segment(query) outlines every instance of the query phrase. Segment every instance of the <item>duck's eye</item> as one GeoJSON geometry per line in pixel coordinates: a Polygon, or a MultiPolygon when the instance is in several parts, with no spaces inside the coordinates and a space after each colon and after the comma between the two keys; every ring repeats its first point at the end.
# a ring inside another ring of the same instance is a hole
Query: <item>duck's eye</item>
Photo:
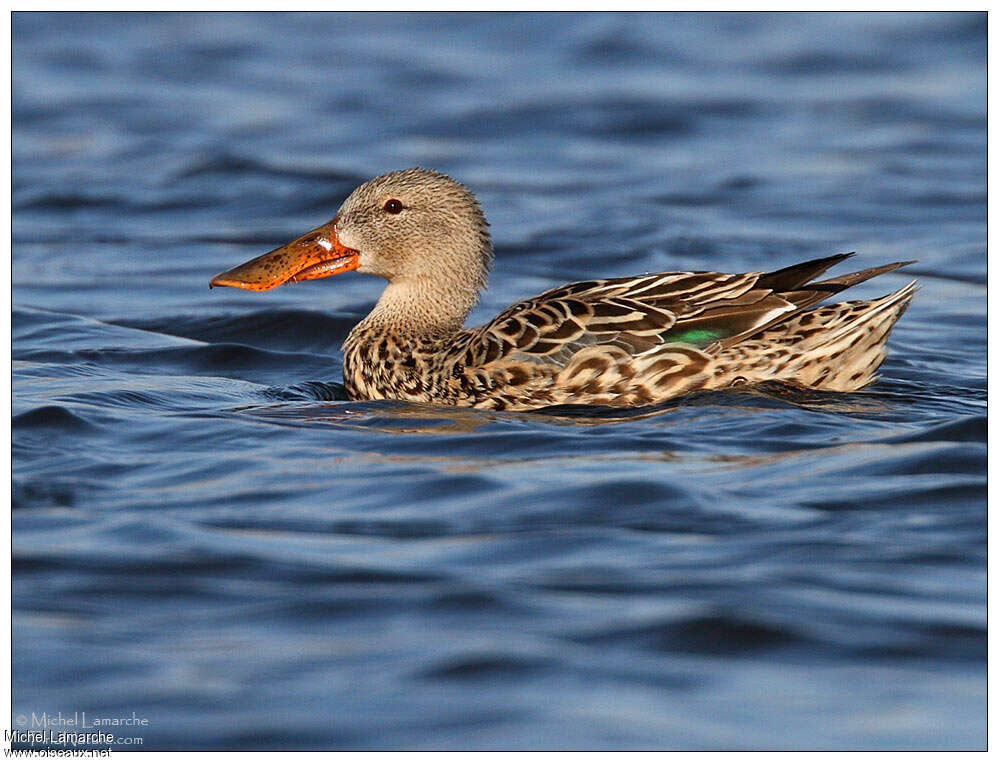
{"type": "Polygon", "coordinates": [[[403,204],[397,199],[388,199],[383,206],[383,209],[387,212],[393,214],[397,214],[401,212],[403,208],[403,204]]]}

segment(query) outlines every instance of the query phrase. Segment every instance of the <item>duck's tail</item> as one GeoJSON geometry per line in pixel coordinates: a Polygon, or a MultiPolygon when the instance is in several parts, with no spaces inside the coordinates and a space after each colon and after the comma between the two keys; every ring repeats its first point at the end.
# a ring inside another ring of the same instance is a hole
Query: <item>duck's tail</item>
{"type": "MultiPolygon", "coordinates": [[[[723,350],[714,357],[716,382],[726,381],[730,384],[782,381],[816,389],[846,392],[862,389],[877,379],[876,372],[885,359],[887,339],[891,329],[905,311],[918,287],[914,281],[894,292],[874,300],[842,302],[803,311],[723,350]]],[[[834,293],[873,276],[899,266],[895,264],[810,284],[807,288],[834,293]]]]}

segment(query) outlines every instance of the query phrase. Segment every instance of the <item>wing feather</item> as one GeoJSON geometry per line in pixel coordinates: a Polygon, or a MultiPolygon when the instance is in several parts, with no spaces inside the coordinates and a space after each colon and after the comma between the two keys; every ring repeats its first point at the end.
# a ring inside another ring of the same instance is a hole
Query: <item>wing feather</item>
{"type": "Polygon", "coordinates": [[[667,346],[704,348],[719,342],[730,344],[758,332],[855,283],[904,264],[898,263],[819,282],[811,280],[850,255],[838,255],[802,263],[770,273],[754,272],[735,274],[693,271],[648,274],[634,277],[576,282],[561,286],[509,307],[488,324],[464,332],[464,365],[477,366],[514,361],[562,367],[578,350],[599,345],[618,348],[630,354],[657,353],[667,346]]]}

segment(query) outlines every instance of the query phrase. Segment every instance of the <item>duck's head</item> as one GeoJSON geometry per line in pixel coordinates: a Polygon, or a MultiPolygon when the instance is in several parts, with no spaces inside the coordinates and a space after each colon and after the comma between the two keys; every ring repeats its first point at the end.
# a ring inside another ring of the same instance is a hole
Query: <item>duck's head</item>
{"type": "Polygon", "coordinates": [[[473,194],[460,183],[441,173],[420,167],[383,174],[359,186],[348,197],[333,220],[279,248],[211,278],[210,286],[227,286],[256,291],[270,290],[284,283],[322,278],[353,270],[385,277],[398,291],[413,291],[462,292],[473,293],[472,303],[483,286],[491,264],[492,250],[486,220],[473,194]]]}

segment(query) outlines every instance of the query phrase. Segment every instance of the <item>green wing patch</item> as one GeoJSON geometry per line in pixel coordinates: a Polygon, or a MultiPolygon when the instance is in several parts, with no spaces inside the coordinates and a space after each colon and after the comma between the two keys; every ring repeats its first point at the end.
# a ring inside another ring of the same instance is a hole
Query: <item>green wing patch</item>
{"type": "Polygon", "coordinates": [[[669,332],[663,336],[664,341],[671,343],[682,343],[692,345],[696,347],[701,348],[713,342],[731,335],[731,333],[721,329],[709,328],[690,328],[684,329],[682,328],[678,330],[669,332]]]}

